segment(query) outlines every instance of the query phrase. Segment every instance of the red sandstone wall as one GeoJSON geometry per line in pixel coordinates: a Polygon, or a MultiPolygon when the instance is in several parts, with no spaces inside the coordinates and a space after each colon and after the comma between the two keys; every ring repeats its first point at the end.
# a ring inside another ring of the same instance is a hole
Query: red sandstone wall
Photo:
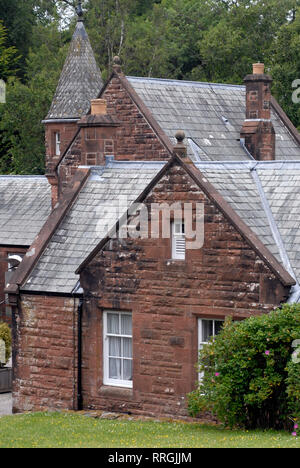
{"type": "Polygon", "coordinates": [[[55,144],[53,136],[54,132],[60,132],[61,143],[60,150],[62,155],[72,140],[78,128],[76,122],[74,123],[51,123],[45,124],[45,135],[46,157],[46,172],[50,172],[54,164],[55,166],[61,157],[55,155],[55,144]]]}
{"type": "Polygon", "coordinates": [[[84,143],[84,139],[80,134],[66,155],[60,167],[59,173],[61,181],[64,187],[70,182],[77,168],[80,164],[87,165],[103,164],[105,156],[114,154],[116,160],[168,160],[170,156],[131,98],[123,87],[119,79],[115,77],[111,81],[105,91],[103,98],[107,100],[107,113],[115,117],[120,123],[120,127],[113,129],[105,127],[97,130],[101,135],[101,141],[98,148],[89,149],[84,143]],[[116,139],[114,143],[111,138],[116,139]],[[116,132],[116,136],[111,134],[116,132]]]}
{"type": "Polygon", "coordinates": [[[76,349],[77,325],[77,305],[72,298],[33,296],[22,296],[19,311],[14,317],[14,354],[13,358],[14,364],[13,407],[14,412],[33,411],[62,408],[67,409],[76,409],[76,381],[77,353],[76,349]]]}
{"type": "Polygon", "coordinates": [[[103,94],[102,98],[107,100],[107,107],[108,113],[114,116],[122,123],[121,127],[117,130],[117,151],[116,158],[120,160],[165,160],[169,159],[169,154],[143,116],[117,77],[114,77],[103,94]]]}
{"type": "Polygon", "coordinates": [[[83,381],[84,407],[164,416],[186,416],[186,394],[192,390],[197,377],[195,366],[197,359],[197,318],[223,318],[230,315],[237,319],[267,312],[284,299],[284,292],[278,281],[234,228],[179,167],[173,167],[169,175],[165,176],[148,197],[147,202],[201,201],[205,202],[205,244],[201,250],[188,251],[186,261],[170,261],[171,253],[170,240],[126,240],[120,244],[118,240],[108,242],[104,252],[100,253],[81,275],[81,282],[86,292],[95,297],[85,302],[84,321],[84,344],[83,381]],[[102,351],[102,312],[107,308],[133,312],[133,345],[134,367],[133,390],[107,387],[103,386],[102,351]],[[265,287],[271,283],[274,291],[278,290],[278,298],[274,294],[264,303],[266,296],[265,287]]]}

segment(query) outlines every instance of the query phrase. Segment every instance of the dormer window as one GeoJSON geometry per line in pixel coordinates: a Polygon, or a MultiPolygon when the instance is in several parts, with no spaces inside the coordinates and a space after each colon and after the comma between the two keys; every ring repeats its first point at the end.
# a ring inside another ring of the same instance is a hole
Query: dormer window
{"type": "Polygon", "coordinates": [[[56,156],[60,156],[61,152],[60,151],[60,142],[61,144],[60,138],[60,134],[59,132],[55,132],[55,154],[56,156]]]}
{"type": "Polygon", "coordinates": [[[172,224],[172,259],[179,260],[185,260],[186,252],[185,224],[181,221],[174,221],[172,224]]]}

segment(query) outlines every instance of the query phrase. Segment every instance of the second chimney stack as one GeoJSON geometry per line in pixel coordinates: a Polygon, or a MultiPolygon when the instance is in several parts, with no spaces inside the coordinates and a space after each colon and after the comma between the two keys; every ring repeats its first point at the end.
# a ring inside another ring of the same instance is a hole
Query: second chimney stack
{"type": "Polygon", "coordinates": [[[262,161],[275,160],[275,133],[273,125],[271,121],[271,88],[272,78],[264,73],[264,64],[258,63],[253,65],[253,74],[246,76],[244,80],[246,87],[246,117],[241,132],[241,138],[245,140],[245,145],[254,158],[262,161]]]}

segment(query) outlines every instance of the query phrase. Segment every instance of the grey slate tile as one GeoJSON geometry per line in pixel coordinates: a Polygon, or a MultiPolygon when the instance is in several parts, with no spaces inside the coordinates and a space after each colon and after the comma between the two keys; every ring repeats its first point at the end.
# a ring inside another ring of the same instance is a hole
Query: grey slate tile
{"type": "MultiPolygon", "coordinates": [[[[177,130],[184,130],[188,139],[192,138],[196,144],[200,147],[198,151],[192,151],[189,144],[188,152],[190,157],[195,161],[207,160],[218,161],[246,161],[250,159],[239,143],[240,131],[245,118],[245,86],[223,85],[205,83],[130,77],[127,78],[167,135],[172,139],[177,130]],[[222,117],[228,118],[228,125],[223,122],[222,117]]],[[[272,111],[272,119],[277,136],[276,159],[285,160],[300,159],[300,148],[276,113],[272,111]]]]}
{"type": "Polygon", "coordinates": [[[64,65],[51,107],[46,119],[74,119],[79,118],[87,113],[90,107],[90,101],[98,96],[103,86],[100,70],[96,62],[90,42],[86,31],[83,22],[78,22],[72,39],[68,55],[64,65]]]}
{"type": "Polygon", "coordinates": [[[32,176],[0,176],[0,244],[5,245],[26,246],[30,246],[42,227],[50,213],[51,209],[51,189],[46,177],[32,176]]]}

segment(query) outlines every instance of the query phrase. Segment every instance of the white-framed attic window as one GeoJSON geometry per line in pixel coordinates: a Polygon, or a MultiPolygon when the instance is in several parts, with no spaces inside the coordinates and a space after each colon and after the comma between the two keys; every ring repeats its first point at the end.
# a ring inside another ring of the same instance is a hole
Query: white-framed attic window
{"type": "Polygon", "coordinates": [[[172,236],[172,259],[181,260],[185,260],[186,256],[186,246],[185,227],[184,223],[181,221],[175,221],[173,222],[172,223],[172,230],[171,228],[172,236]]]}
{"type": "Polygon", "coordinates": [[[105,311],[103,314],[103,362],[104,370],[103,381],[104,385],[132,388],[133,386],[133,368],[132,345],[132,313],[113,311],[105,311]]]}

